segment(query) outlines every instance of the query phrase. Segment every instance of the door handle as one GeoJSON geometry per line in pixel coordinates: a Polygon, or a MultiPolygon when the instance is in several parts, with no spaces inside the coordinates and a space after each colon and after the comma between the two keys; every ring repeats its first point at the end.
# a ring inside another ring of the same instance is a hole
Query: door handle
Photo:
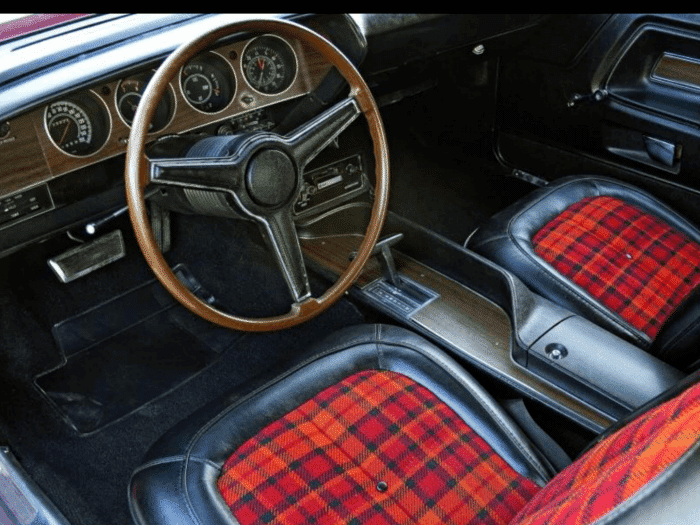
{"type": "Polygon", "coordinates": [[[680,159],[682,146],[663,140],[645,135],[643,138],[646,151],[650,158],[667,166],[672,167],[675,161],[680,159]]]}

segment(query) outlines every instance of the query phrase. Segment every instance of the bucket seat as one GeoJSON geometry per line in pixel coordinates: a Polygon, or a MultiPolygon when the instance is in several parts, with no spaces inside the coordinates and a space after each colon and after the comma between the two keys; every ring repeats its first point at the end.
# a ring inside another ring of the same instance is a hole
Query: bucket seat
{"type": "Polygon", "coordinates": [[[279,377],[235,401],[227,400],[189,417],[156,443],[130,480],[129,501],[136,525],[331,524],[441,523],[554,524],[693,522],[700,509],[700,387],[694,377],[603,434],[585,454],[558,473],[488,393],[450,357],[422,338],[402,328],[370,325],[347,328],[322,343],[318,351],[279,377]]]}
{"type": "Polygon", "coordinates": [[[700,354],[697,350],[700,331],[700,231],[681,215],[652,195],[629,184],[600,176],[566,177],[539,189],[500,212],[472,235],[467,247],[513,273],[535,292],[605,328],[680,369],[695,368],[700,354]]]}

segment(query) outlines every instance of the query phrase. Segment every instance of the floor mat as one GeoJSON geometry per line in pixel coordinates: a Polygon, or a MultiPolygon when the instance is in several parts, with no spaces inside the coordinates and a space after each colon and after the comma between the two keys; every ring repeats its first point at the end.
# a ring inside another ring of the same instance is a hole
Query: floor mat
{"type": "MultiPolygon", "coordinates": [[[[157,281],[151,281],[109,301],[54,326],[53,334],[65,360],[61,367],[35,377],[35,384],[71,427],[82,434],[90,433],[126,415],[170,391],[202,370],[239,338],[240,334],[215,326],[195,316],[178,304],[157,281]]],[[[215,302],[198,284],[183,265],[174,269],[176,274],[193,291],[210,302],[215,302]]]]}

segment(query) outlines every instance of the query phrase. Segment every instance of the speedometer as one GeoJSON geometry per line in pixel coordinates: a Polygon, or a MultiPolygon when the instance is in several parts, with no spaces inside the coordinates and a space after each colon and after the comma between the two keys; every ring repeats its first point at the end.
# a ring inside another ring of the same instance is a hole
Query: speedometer
{"type": "Polygon", "coordinates": [[[94,98],[86,93],[71,98],[55,102],[48,106],[45,111],[45,126],[51,140],[55,146],[65,153],[76,156],[87,156],[99,150],[105,144],[109,130],[109,120],[105,108],[94,98]]]}
{"type": "Polygon", "coordinates": [[[75,154],[88,147],[92,141],[93,128],[91,120],[85,109],[73,102],[69,101],[62,101],[50,105],[46,114],[46,122],[49,134],[55,144],[61,149],[71,154],[75,154]]]}
{"type": "Polygon", "coordinates": [[[261,93],[269,95],[278,94],[289,88],[295,79],[297,70],[296,57],[290,45],[285,41],[278,37],[270,35],[265,35],[252,40],[248,45],[243,54],[242,61],[243,75],[252,88],[261,93]]]}

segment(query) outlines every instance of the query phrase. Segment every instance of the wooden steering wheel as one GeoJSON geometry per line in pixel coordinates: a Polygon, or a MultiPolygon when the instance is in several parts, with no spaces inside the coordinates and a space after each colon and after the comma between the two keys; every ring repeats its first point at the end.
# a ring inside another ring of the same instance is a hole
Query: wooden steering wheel
{"type": "Polygon", "coordinates": [[[389,167],[387,142],[380,114],[368,87],[354,66],[333,44],[314,32],[298,24],[281,20],[266,19],[232,23],[210,31],[181,46],[168,57],[149,82],[134,117],[126,155],[125,183],[131,221],[141,250],[157,278],[180,303],[199,316],[222,326],[245,331],[263,331],[287,328],[315,317],[336,302],[358,277],[378,238],[386,216],[388,203],[389,167]],[[239,32],[270,33],[301,41],[312,47],[337,69],[351,87],[349,96],[285,136],[267,132],[257,132],[238,138],[206,157],[149,160],[145,154],[147,132],[159,102],[172,79],[188,61],[223,37],[239,32]],[[160,251],[153,236],[145,202],[145,190],[150,182],[173,183],[186,187],[227,193],[234,201],[242,214],[257,223],[270,246],[293,299],[290,311],[282,316],[262,318],[241,317],[222,312],[196,297],[174,274],[160,251]],[[357,255],[336,282],[319,298],[312,297],[305,265],[291,211],[301,191],[305,166],[361,113],[365,115],[373,144],[376,186],[370,221],[357,255]]]}

